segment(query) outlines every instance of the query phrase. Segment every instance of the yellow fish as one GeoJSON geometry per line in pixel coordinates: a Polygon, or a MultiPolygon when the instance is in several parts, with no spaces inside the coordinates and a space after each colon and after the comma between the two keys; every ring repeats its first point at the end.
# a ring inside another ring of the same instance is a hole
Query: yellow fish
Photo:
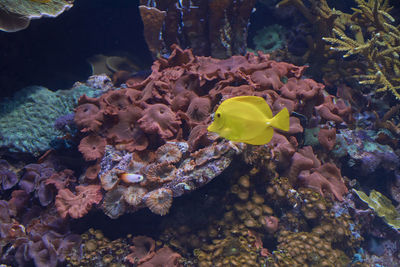
{"type": "Polygon", "coordinates": [[[268,143],[271,139],[274,132],[273,128],[285,131],[289,131],[289,113],[286,108],[282,109],[277,115],[273,116],[272,112],[268,104],[262,97],[252,96],[240,96],[227,99],[221,103],[214,115],[214,119],[211,125],[207,128],[209,132],[214,132],[227,139],[232,141],[241,142],[254,145],[262,145],[268,143]]]}

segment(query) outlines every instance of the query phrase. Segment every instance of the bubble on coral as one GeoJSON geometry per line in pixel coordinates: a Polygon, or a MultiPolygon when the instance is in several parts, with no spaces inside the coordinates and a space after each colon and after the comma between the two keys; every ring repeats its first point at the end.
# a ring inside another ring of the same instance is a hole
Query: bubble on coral
{"type": "Polygon", "coordinates": [[[149,192],[145,197],[145,203],[148,208],[154,213],[158,214],[162,216],[167,214],[172,204],[172,200],[173,194],[171,190],[169,189],[163,188],[159,188],[159,189],[149,192]]]}

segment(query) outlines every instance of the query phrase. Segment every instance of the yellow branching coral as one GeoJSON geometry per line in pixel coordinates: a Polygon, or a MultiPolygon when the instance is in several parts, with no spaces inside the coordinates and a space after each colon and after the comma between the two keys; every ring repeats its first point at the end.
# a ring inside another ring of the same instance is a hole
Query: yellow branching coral
{"type": "Polygon", "coordinates": [[[388,225],[397,230],[400,230],[400,214],[393,205],[391,201],[387,197],[383,195],[379,192],[375,190],[371,191],[368,197],[364,192],[355,190],[354,191],[359,197],[363,201],[368,204],[369,207],[375,211],[377,215],[383,218],[383,219],[388,225]]]}
{"type": "Polygon", "coordinates": [[[389,13],[392,8],[389,5],[387,0],[368,0],[368,3],[364,0],[356,0],[359,8],[353,8],[354,13],[351,16],[351,22],[346,29],[342,29],[336,26],[332,29],[335,37],[325,37],[322,39],[332,45],[331,49],[345,53],[344,58],[354,55],[361,56],[366,60],[368,67],[368,74],[355,76],[359,81],[360,84],[378,85],[377,92],[385,92],[389,91],[400,101],[400,62],[399,58],[400,48],[400,26],[393,26],[395,20],[389,13]],[[345,31],[348,27],[353,33],[353,37],[347,35],[345,31]]]}

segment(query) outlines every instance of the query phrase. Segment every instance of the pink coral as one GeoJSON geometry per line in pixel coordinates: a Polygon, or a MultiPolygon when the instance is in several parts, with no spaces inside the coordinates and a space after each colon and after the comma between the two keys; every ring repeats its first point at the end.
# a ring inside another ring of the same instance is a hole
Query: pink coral
{"type": "Polygon", "coordinates": [[[264,219],[264,227],[267,231],[267,232],[271,234],[275,233],[278,229],[279,225],[279,219],[277,217],[273,216],[266,216],[264,219]]]}
{"type": "Polygon", "coordinates": [[[89,161],[99,159],[102,157],[105,151],[106,141],[105,139],[97,135],[92,134],[82,139],[80,143],[78,148],[81,153],[82,153],[85,160],[89,161]]]}
{"type": "Polygon", "coordinates": [[[307,170],[303,171],[299,174],[299,180],[301,185],[315,190],[324,196],[328,193],[333,200],[335,198],[340,201],[343,201],[343,195],[349,192],[344,184],[343,179],[338,168],[334,164],[330,163],[326,163],[312,171],[307,170]]]}
{"type": "Polygon", "coordinates": [[[167,267],[178,267],[183,266],[180,261],[182,257],[181,255],[175,252],[170,248],[166,246],[156,251],[156,253],[150,260],[139,265],[138,267],[156,267],[160,266],[167,267]]]}
{"type": "Polygon", "coordinates": [[[178,119],[175,114],[167,105],[163,104],[154,104],[148,106],[145,110],[142,118],[138,120],[140,127],[144,132],[152,134],[158,134],[161,138],[166,139],[176,136],[180,128],[181,123],[178,119]]]}
{"type": "Polygon", "coordinates": [[[80,185],[75,188],[77,194],[75,194],[68,189],[63,189],[59,191],[57,195],[55,204],[59,213],[62,218],[66,218],[69,214],[73,218],[77,219],[82,217],[87,214],[93,204],[98,204],[102,199],[101,187],[98,185],[90,185],[86,186],[80,185]]]}
{"type": "Polygon", "coordinates": [[[318,134],[318,140],[322,147],[329,151],[330,151],[334,148],[336,141],[336,129],[332,128],[334,129],[320,129],[319,133],[318,134]]]}
{"type": "Polygon", "coordinates": [[[181,256],[168,247],[164,247],[160,249],[156,250],[155,246],[155,242],[152,238],[144,236],[138,236],[133,238],[133,243],[134,245],[130,247],[131,253],[125,258],[129,263],[137,265],[139,267],[157,267],[161,266],[166,267],[178,267],[182,266],[180,262],[181,256]]]}
{"type": "Polygon", "coordinates": [[[82,132],[93,131],[97,131],[99,130],[101,125],[102,125],[103,115],[98,106],[94,104],[90,103],[86,103],[78,106],[75,110],[74,123],[80,128],[82,132]]]}
{"type": "Polygon", "coordinates": [[[126,258],[127,261],[133,264],[139,264],[139,265],[145,262],[150,260],[155,254],[155,242],[152,238],[144,236],[137,236],[132,239],[133,246],[130,247],[131,252],[126,258]]]}

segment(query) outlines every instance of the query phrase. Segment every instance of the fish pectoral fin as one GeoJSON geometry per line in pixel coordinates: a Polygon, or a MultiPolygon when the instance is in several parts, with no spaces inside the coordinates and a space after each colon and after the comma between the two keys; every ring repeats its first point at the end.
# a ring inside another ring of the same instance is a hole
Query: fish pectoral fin
{"type": "Polygon", "coordinates": [[[284,108],[270,120],[268,121],[267,120],[267,124],[269,122],[269,126],[270,126],[277,129],[285,131],[289,131],[290,126],[289,119],[289,113],[287,109],[288,108],[284,108]]]}
{"type": "Polygon", "coordinates": [[[272,139],[274,132],[273,128],[271,127],[267,127],[261,134],[249,140],[243,140],[241,141],[248,144],[257,145],[263,145],[267,143],[272,139]]]}

